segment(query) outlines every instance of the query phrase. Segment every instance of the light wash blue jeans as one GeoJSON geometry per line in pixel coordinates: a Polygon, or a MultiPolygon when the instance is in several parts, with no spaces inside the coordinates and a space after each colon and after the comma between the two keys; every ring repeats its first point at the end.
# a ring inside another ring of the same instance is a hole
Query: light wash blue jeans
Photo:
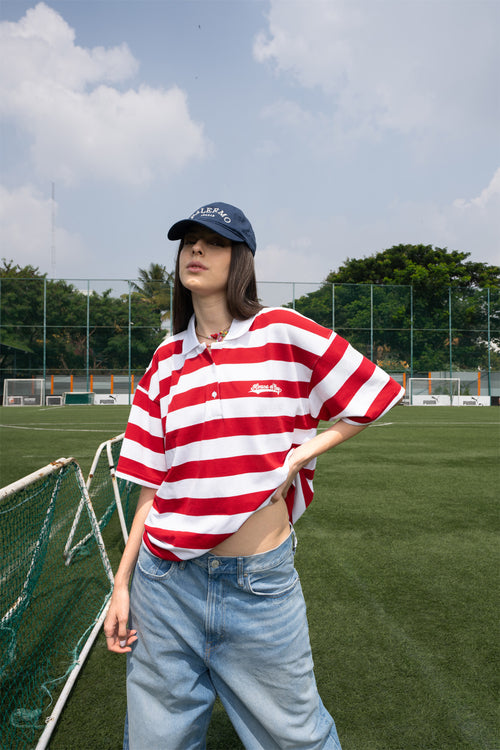
{"type": "Polygon", "coordinates": [[[275,550],[247,557],[219,557],[209,553],[187,562],[172,562],[158,559],[142,544],[131,588],[131,627],[137,629],[138,640],[133,646],[127,662],[127,719],[125,729],[124,750],[205,750],[207,729],[217,694],[246,750],[341,750],[333,719],[322,704],[315,682],[304,600],[294,561],[294,532],[275,550]]]}

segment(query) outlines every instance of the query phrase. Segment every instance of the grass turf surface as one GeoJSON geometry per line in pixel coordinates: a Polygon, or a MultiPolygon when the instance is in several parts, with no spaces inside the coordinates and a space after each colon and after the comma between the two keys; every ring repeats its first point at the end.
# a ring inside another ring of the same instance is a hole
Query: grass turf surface
{"type": "MultiPolygon", "coordinates": [[[[398,407],[355,439],[319,459],[314,502],[296,526],[299,542],[296,560],[307,604],[316,675],[322,699],[335,718],[344,750],[499,750],[500,728],[498,713],[498,514],[500,410],[496,408],[398,407]]],[[[1,485],[11,482],[58,457],[73,455],[87,472],[98,444],[124,430],[129,407],[80,407],[1,409],[1,485]]],[[[124,659],[108,653],[100,635],[75,686],[51,741],[51,750],[120,749],[125,704],[124,659]]],[[[221,707],[217,703],[208,737],[208,750],[238,750],[242,747],[221,707]]],[[[104,538],[113,567],[117,566],[122,547],[117,523],[110,523],[104,538]]]]}

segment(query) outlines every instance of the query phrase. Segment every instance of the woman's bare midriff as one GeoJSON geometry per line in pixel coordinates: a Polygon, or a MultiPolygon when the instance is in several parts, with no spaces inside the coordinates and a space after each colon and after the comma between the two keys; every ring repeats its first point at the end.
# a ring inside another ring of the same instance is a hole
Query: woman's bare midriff
{"type": "Polygon", "coordinates": [[[247,556],[264,552],[276,548],[290,535],[290,528],[287,508],[284,500],[279,500],[256,512],[246,520],[239,530],[211,550],[212,554],[223,556],[247,556]]]}

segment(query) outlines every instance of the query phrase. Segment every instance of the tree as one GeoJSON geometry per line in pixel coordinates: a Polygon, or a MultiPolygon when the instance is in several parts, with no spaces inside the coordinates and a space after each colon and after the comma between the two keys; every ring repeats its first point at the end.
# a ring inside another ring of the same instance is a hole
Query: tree
{"type": "Polygon", "coordinates": [[[140,294],[144,300],[148,301],[153,305],[153,309],[157,310],[161,315],[163,320],[170,317],[170,313],[171,293],[174,276],[173,272],[167,272],[165,265],[151,262],[148,270],[139,268],[139,284],[135,283],[132,284],[134,290],[140,294]]]}
{"type": "Polygon", "coordinates": [[[466,260],[471,254],[423,245],[397,245],[369,257],[360,259],[348,259],[337,271],[331,272],[320,289],[295,301],[296,309],[330,327],[346,337],[358,348],[388,369],[397,370],[407,367],[412,359],[414,371],[448,369],[451,349],[454,369],[474,369],[488,364],[487,337],[488,289],[490,297],[490,322],[493,344],[500,344],[500,313],[498,309],[500,267],[466,260]],[[450,313],[452,325],[450,346],[450,313]]]}
{"type": "Polygon", "coordinates": [[[34,266],[22,267],[4,259],[0,270],[1,296],[1,325],[0,362],[3,377],[22,376],[26,377],[41,372],[43,361],[48,370],[70,372],[86,369],[88,363],[90,370],[122,370],[127,368],[130,356],[132,369],[144,370],[154,350],[164,336],[159,310],[137,292],[115,297],[110,288],[100,295],[94,291],[89,294],[62,280],[50,280],[34,266]]]}
{"type": "Polygon", "coordinates": [[[30,265],[22,267],[10,260],[1,259],[3,264],[0,268],[1,298],[2,305],[0,351],[0,364],[3,368],[7,366],[14,372],[19,368],[30,367],[32,362],[37,360],[37,349],[39,334],[28,323],[34,316],[42,319],[43,311],[43,283],[44,276],[40,274],[38,269],[30,265]]]}

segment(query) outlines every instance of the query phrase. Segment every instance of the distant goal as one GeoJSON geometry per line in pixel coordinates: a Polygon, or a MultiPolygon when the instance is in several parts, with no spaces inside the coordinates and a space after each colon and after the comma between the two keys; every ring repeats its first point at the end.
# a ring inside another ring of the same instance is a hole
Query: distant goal
{"type": "Polygon", "coordinates": [[[74,391],[72,392],[67,392],[63,393],[63,405],[89,405],[94,404],[94,392],[86,392],[74,391]]]}
{"type": "Polygon", "coordinates": [[[5,379],[3,390],[3,406],[42,406],[45,402],[45,382],[43,378],[33,378],[25,379],[20,378],[16,379],[5,379]]]}
{"type": "Polygon", "coordinates": [[[408,382],[408,401],[409,405],[439,406],[460,406],[460,378],[410,378],[408,382]]]}

